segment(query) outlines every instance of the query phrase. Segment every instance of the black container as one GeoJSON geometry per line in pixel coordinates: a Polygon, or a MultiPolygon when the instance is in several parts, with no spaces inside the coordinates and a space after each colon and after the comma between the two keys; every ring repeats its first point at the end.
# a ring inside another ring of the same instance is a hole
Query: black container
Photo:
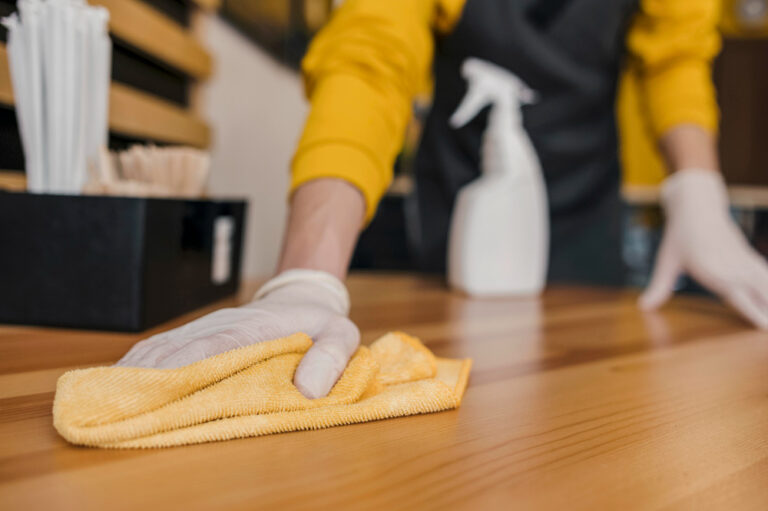
{"type": "Polygon", "coordinates": [[[236,292],[240,283],[244,225],[247,203],[239,200],[225,201],[46,195],[0,192],[0,323],[8,323],[131,331],[140,331],[236,292]],[[218,272],[213,278],[214,249],[216,253],[218,272]],[[219,233],[219,242],[215,244],[215,231],[219,233]]]}

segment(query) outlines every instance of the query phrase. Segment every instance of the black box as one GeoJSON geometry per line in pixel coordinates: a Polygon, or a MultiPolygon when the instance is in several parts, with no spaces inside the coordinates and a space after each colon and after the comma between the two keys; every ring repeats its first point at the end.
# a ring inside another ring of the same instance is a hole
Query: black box
{"type": "Polygon", "coordinates": [[[131,331],[140,331],[236,292],[240,281],[246,202],[241,200],[200,200],[48,195],[0,192],[0,323],[8,323],[131,331]],[[214,250],[217,268],[214,276],[214,250]]]}

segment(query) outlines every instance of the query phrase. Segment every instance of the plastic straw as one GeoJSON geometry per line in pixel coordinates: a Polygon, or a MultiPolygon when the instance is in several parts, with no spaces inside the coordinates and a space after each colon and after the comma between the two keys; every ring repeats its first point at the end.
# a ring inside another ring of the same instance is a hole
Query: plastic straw
{"type": "Polygon", "coordinates": [[[8,52],[18,120],[26,162],[28,189],[33,192],[80,193],[88,178],[89,164],[98,167],[100,153],[107,145],[108,94],[110,80],[111,44],[107,31],[108,13],[105,8],[88,6],[84,0],[18,0],[18,13],[2,20],[8,28],[8,52]]]}
{"type": "Polygon", "coordinates": [[[37,191],[42,190],[43,186],[40,166],[36,159],[38,149],[34,129],[34,120],[28,84],[29,80],[28,61],[26,54],[26,44],[23,29],[20,25],[19,17],[15,14],[2,20],[8,31],[8,38],[7,47],[10,66],[16,71],[11,76],[14,92],[16,107],[17,119],[26,161],[28,186],[30,190],[37,191]]]}

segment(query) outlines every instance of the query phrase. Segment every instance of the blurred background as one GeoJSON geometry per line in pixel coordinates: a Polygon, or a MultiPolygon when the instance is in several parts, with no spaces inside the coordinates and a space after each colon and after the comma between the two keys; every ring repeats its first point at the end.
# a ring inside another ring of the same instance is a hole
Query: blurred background
{"type": "MultiPolygon", "coordinates": [[[[307,111],[298,68],[310,38],[328,21],[335,3],[331,0],[89,0],[91,4],[106,7],[111,15],[109,29],[114,43],[109,104],[110,147],[117,150],[138,142],[162,145],[179,144],[210,150],[211,170],[208,191],[211,195],[247,197],[250,203],[243,272],[245,277],[269,275],[276,263],[285,218],[289,163],[307,111]]],[[[723,170],[731,189],[735,215],[765,254],[768,227],[762,213],[768,202],[768,0],[723,0],[723,49],[714,71],[722,111],[721,148],[723,170]]],[[[660,233],[656,186],[663,175],[661,164],[640,118],[634,82],[624,79],[617,108],[620,120],[624,166],[627,235],[625,258],[632,271],[630,283],[643,284],[660,233]]],[[[409,268],[402,197],[411,191],[410,158],[419,139],[420,125],[430,101],[427,92],[414,105],[415,114],[402,155],[396,165],[396,178],[374,222],[362,237],[353,263],[358,268],[409,268]]],[[[16,122],[5,44],[0,47],[0,188],[20,190],[25,188],[24,160],[16,122]]],[[[0,15],[15,11],[15,0],[0,0],[0,15]]],[[[7,38],[3,29],[0,40],[7,38]]]]}

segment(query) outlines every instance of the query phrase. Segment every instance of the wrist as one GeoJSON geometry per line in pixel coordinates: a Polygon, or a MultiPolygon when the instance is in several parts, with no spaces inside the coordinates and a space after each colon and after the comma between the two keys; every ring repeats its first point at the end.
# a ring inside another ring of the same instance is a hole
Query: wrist
{"type": "Polygon", "coordinates": [[[716,202],[713,206],[728,205],[727,189],[722,175],[717,171],[698,168],[687,168],[678,171],[664,181],[661,190],[661,199],[665,208],[673,205],[676,201],[683,200],[686,195],[696,195],[716,202]]]}
{"type": "Polygon", "coordinates": [[[683,169],[696,168],[715,170],[719,168],[719,160],[715,135],[698,124],[682,123],[671,128],[660,137],[659,144],[660,150],[666,162],[667,167],[671,173],[679,172],[683,169]]]}
{"type": "Polygon", "coordinates": [[[294,269],[310,269],[324,271],[342,279],[346,274],[363,220],[365,205],[361,192],[348,183],[335,179],[318,179],[305,184],[294,191],[291,201],[290,215],[283,247],[278,267],[278,273],[294,269]]]}
{"type": "Polygon", "coordinates": [[[674,216],[677,211],[698,211],[704,214],[708,212],[719,211],[728,216],[729,202],[728,194],[724,179],[719,172],[703,168],[687,168],[678,171],[664,181],[661,190],[661,201],[664,209],[668,216],[674,216]]]}

